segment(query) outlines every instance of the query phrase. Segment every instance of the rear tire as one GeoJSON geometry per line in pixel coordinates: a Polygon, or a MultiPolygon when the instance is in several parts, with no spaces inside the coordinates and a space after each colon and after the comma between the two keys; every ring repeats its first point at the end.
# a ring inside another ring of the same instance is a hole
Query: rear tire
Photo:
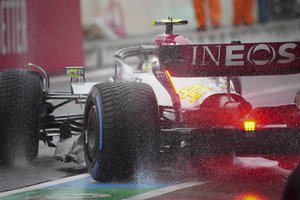
{"type": "Polygon", "coordinates": [[[158,155],[159,149],[157,140],[159,131],[159,117],[158,106],[155,94],[150,86],[143,83],[124,83],[109,82],[97,84],[93,87],[88,97],[85,110],[85,120],[84,149],[87,168],[94,180],[103,182],[120,181],[139,180],[141,173],[149,177],[143,177],[145,181],[152,176],[158,160],[158,155]]]}
{"type": "Polygon", "coordinates": [[[24,163],[24,161],[31,161],[37,157],[38,153],[38,149],[40,129],[40,124],[43,96],[43,83],[40,75],[31,71],[23,69],[9,69],[11,70],[6,70],[1,73],[0,92],[0,119],[1,123],[0,128],[1,131],[0,136],[1,146],[0,146],[5,162],[12,164],[24,163]]]}

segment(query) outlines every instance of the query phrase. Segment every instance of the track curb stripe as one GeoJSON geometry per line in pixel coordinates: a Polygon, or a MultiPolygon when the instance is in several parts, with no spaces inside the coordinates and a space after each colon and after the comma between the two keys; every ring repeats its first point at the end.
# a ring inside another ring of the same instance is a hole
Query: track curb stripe
{"type": "Polygon", "coordinates": [[[188,183],[183,183],[167,187],[155,190],[138,195],[124,199],[125,200],[142,200],[151,198],[159,196],[176,191],[182,189],[183,189],[200,185],[207,183],[205,182],[186,182],[188,183]]]}

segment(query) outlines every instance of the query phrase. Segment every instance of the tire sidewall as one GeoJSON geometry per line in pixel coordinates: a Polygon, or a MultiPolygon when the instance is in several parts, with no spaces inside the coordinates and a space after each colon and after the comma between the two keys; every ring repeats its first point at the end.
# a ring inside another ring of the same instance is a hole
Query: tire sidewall
{"type": "MultiPolygon", "coordinates": [[[[87,102],[85,108],[84,116],[86,116],[84,119],[84,151],[87,168],[89,172],[92,176],[94,178],[98,175],[94,174],[99,170],[100,166],[99,164],[100,160],[100,153],[98,150],[95,152],[93,152],[94,156],[95,154],[96,156],[93,161],[90,161],[90,154],[88,151],[88,146],[87,148],[88,143],[87,132],[90,108],[91,110],[93,106],[96,106],[97,116],[98,114],[97,118],[99,119],[99,109],[102,114],[102,108],[97,106],[96,98],[99,98],[99,101],[101,101],[100,99],[100,95],[99,91],[95,88],[93,87],[87,100],[87,102]],[[94,172],[93,170],[94,168],[94,172]]],[[[96,141],[95,145],[98,146],[99,146],[99,141],[100,137],[97,133],[95,137],[96,141]]],[[[102,127],[101,128],[99,124],[99,129],[103,128],[102,127]]]]}

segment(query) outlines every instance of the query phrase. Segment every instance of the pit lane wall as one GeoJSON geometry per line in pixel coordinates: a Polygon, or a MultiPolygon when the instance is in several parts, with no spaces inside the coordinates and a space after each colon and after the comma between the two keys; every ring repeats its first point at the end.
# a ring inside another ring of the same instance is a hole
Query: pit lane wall
{"type": "MultiPolygon", "coordinates": [[[[193,29],[187,29],[179,32],[183,35],[191,39],[195,43],[211,44],[218,43],[229,43],[233,40],[239,40],[244,43],[251,42],[269,42],[300,41],[300,19],[289,19],[291,20],[276,21],[264,24],[257,24],[250,26],[243,26],[239,27],[229,26],[216,29],[208,29],[207,31],[197,32],[193,29]]],[[[143,44],[151,44],[154,37],[155,37],[156,33],[149,33],[151,34],[133,37],[128,37],[111,40],[85,41],[84,46],[86,57],[85,63],[87,67],[95,67],[100,68],[113,65],[113,56],[115,52],[121,48],[143,44]]],[[[149,21],[149,30],[158,27],[152,27],[149,21]]],[[[177,29],[175,26],[175,33],[177,29]]]]}
{"type": "Polygon", "coordinates": [[[65,65],[81,66],[84,62],[83,44],[83,40],[80,16],[80,4],[79,0],[45,0],[41,1],[35,0],[0,0],[0,70],[5,68],[18,67],[18,68],[27,66],[28,61],[44,67],[50,73],[63,71],[65,65]]]}

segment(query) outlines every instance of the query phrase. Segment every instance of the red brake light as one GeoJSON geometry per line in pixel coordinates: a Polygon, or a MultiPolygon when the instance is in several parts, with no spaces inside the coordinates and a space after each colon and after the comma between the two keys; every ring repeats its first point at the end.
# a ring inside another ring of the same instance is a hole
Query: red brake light
{"type": "Polygon", "coordinates": [[[255,131],[256,129],[256,122],[252,120],[246,120],[248,121],[244,121],[243,127],[245,131],[255,131]]]}
{"type": "Polygon", "coordinates": [[[260,199],[253,195],[246,195],[248,196],[244,196],[243,199],[244,200],[258,200],[260,199]]]}
{"type": "Polygon", "coordinates": [[[265,200],[267,199],[257,194],[253,193],[247,193],[245,194],[240,195],[236,198],[234,199],[236,200],[265,200]]]}

